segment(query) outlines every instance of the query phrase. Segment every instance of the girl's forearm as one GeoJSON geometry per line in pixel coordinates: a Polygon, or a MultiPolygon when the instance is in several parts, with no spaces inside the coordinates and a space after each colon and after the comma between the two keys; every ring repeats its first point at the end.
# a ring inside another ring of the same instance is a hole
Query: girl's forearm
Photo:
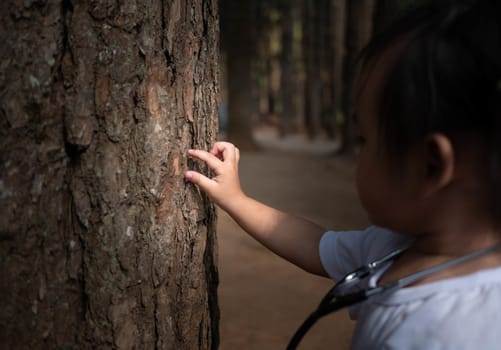
{"type": "Polygon", "coordinates": [[[305,219],[282,212],[244,195],[229,202],[223,209],[250,235],[266,247],[278,255],[301,268],[309,272],[319,275],[327,276],[321,264],[319,254],[318,247],[319,241],[325,229],[305,219]]]}

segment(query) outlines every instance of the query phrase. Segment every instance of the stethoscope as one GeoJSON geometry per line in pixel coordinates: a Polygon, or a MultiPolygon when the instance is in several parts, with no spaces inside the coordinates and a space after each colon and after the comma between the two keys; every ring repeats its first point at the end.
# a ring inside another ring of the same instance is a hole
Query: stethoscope
{"type": "Polygon", "coordinates": [[[349,306],[359,303],[371,297],[387,291],[398,289],[413,283],[430,275],[439,271],[493,252],[501,248],[501,243],[466,255],[426,269],[380,286],[369,287],[359,291],[348,293],[342,292],[370,275],[376,269],[386,263],[394,260],[410,248],[410,245],[404,247],[393,251],[381,258],[360,267],[346,275],[331,288],[321,301],[317,308],[303,323],[298,329],[291,339],[286,350],[294,350],[311,327],[322,317],[328,314],[349,306]]]}

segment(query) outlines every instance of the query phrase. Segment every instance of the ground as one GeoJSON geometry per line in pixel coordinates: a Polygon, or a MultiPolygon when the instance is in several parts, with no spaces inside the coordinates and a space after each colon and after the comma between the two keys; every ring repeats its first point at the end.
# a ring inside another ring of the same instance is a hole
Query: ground
{"type": "MultiPolygon", "coordinates": [[[[295,330],[316,306],[321,298],[332,285],[332,280],[310,275],[271,253],[244,233],[227,214],[219,210],[218,230],[219,238],[219,267],[220,277],[219,298],[221,313],[221,350],[251,350],[284,349],[295,330]]],[[[354,182],[354,158],[332,157],[332,143],[325,143],[323,147],[318,144],[289,139],[289,143],[293,144],[292,152],[285,152],[288,142],[271,142],[272,138],[263,134],[259,141],[268,150],[257,152],[242,152],[240,166],[242,187],[246,193],[270,205],[291,213],[303,216],[332,229],[351,229],[364,227],[368,223],[357,199],[354,182]]],[[[353,327],[345,310],[322,318],[305,337],[299,348],[312,350],[329,348],[348,349],[353,327]]]]}

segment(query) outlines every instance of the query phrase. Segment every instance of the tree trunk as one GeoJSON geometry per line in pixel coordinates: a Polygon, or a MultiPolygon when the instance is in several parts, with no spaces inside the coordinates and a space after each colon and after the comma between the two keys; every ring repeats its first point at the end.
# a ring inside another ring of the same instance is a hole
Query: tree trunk
{"type": "Polygon", "coordinates": [[[356,57],[369,40],[372,33],[373,16],[375,4],[375,0],[349,0],[347,3],[347,29],[346,33],[347,37],[346,41],[347,51],[344,79],[345,79],[345,93],[343,97],[343,108],[345,116],[342,131],[342,145],[339,153],[352,153],[354,146],[354,132],[352,116],[353,110],[353,92],[352,85],[355,78],[355,69],[356,57]]]}
{"type": "Polygon", "coordinates": [[[402,0],[377,0],[375,7],[374,14],[374,28],[376,33],[382,30],[394,19],[396,15],[399,11],[401,4],[402,0]]]}
{"type": "Polygon", "coordinates": [[[216,349],[218,342],[217,272],[215,262],[215,209],[196,188],[182,180],[183,169],[195,166],[184,156],[189,147],[208,148],[215,139],[217,119],[217,6],[214,0],[181,0],[115,1],[40,0],[36,1],[5,1],[1,3],[0,81],[0,259],[1,277],[0,342],[5,349],[79,348],[84,349],[216,349]]]}
{"type": "Polygon", "coordinates": [[[294,10],[295,2],[290,1],[280,3],[282,12],[282,19],[281,23],[282,33],[281,39],[282,43],[281,54],[280,58],[281,64],[281,80],[282,114],[280,120],[280,126],[279,130],[282,137],[294,131],[294,80],[293,38],[294,14],[294,10]]]}
{"type": "Polygon", "coordinates": [[[317,8],[317,2],[306,0],[303,3],[303,48],[305,63],[305,77],[304,104],[305,122],[307,133],[310,138],[314,138],[319,133],[321,126],[321,106],[322,100],[321,96],[320,57],[320,49],[321,39],[319,35],[319,28],[317,8]]]}
{"type": "Polygon", "coordinates": [[[332,117],[334,127],[332,131],[334,135],[337,131],[338,120],[337,118],[339,113],[342,113],[342,100],[344,92],[344,84],[343,69],[346,53],[345,43],[346,23],[346,0],[331,0],[331,34],[333,46],[332,65],[332,88],[331,92],[332,104],[332,117]]]}
{"type": "Polygon", "coordinates": [[[385,29],[393,22],[409,10],[423,2],[423,0],[377,0],[376,3],[374,13],[374,26],[375,32],[379,33],[385,29]]]}
{"type": "Polygon", "coordinates": [[[271,120],[276,119],[276,116],[279,112],[279,103],[281,84],[281,75],[282,77],[280,54],[277,41],[280,35],[280,28],[274,25],[271,25],[268,34],[268,43],[266,59],[267,61],[267,71],[268,89],[267,93],[268,99],[268,106],[269,108],[268,112],[271,120]]]}
{"type": "Polygon", "coordinates": [[[247,0],[237,1],[227,0],[222,2],[222,9],[224,16],[222,19],[222,38],[227,56],[228,116],[228,139],[237,144],[240,149],[253,149],[255,146],[252,136],[253,122],[254,114],[257,110],[253,94],[252,63],[254,42],[253,37],[252,15],[255,8],[252,0],[247,0]]]}

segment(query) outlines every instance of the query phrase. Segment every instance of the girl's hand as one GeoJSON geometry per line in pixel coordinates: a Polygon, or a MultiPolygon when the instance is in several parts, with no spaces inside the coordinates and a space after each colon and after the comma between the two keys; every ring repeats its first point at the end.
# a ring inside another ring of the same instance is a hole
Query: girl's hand
{"type": "Polygon", "coordinates": [[[228,210],[232,203],[245,196],[240,186],[238,170],[238,164],[240,155],[238,149],[233,144],[226,142],[216,142],[210,152],[199,150],[189,150],[188,153],[191,157],[204,161],[214,172],[215,176],[211,179],[197,172],[190,170],[186,171],[184,175],[187,180],[197,185],[218,205],[224,210],[228,210]]]}
{"type": "Polygon", "coordinates": [[[205,162],[216,175],[211,179],[197,172],[191,170],[185,171],[185,179],[199,186],[211,199],[231,216],[245,231],[272,251],[307,271],[324,276],[326,275],[321,263],[318,251],[318,244],[325,229],[309,221],[283,212],[268,206],[245,195],[240,186],[238,171],[239,151],[233,144],[226,142],[216,142],[210,152],[199,150],[189,150],[188,154],[192,157],[205,162]]]}

